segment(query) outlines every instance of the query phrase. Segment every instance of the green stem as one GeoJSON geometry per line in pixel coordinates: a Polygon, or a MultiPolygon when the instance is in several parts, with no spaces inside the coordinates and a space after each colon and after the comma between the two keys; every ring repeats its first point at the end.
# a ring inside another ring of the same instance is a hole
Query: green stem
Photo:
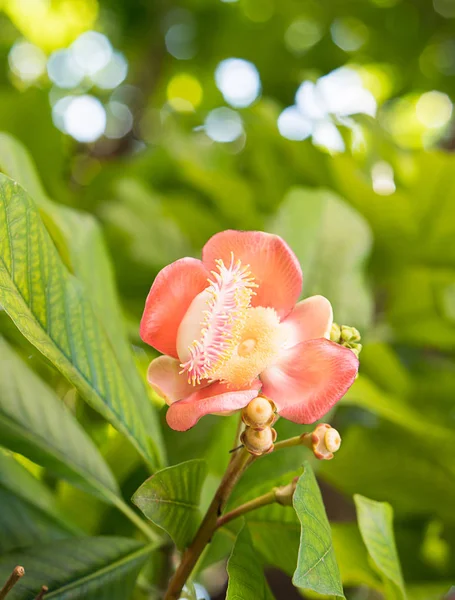
{"type": "Polygon", "coordinates": [[[181,562],[175,573],[170,581],[168,588],[163,600],[179,600],[182,589],[195,566],[204,549],[211,539],[217,527],[218,519],[235,485],[246,468],[254,459],[243,447],[242,449],[235,453],[228,467],[203,520],[191,544],[183,553],[181,562]]]}
{"type": "Polygon", "coordinates": [[[312,432],[308,433],[275,443],[274,447],[274,451],[281,449],[286,448],[302,445],[307,447],[311,449],[311,433],[312,432]]]}
{"type": "Polygon", "coordinates": [[[275,488],[269,492],[239,506],[222,516],[218,518],[216,526],[217,529],[225,525],[234,519],[244,515],[249,512],[266,505],[272,504],[276,502],[276,495],[275,488]]]}

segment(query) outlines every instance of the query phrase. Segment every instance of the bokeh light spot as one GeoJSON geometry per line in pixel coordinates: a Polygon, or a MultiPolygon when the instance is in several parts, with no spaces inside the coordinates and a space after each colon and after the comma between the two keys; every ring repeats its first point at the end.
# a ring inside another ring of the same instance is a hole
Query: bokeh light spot
{"type": "Polygon", "coordinates": [[[452,0],[433,0],[434,10],[442,16],[448,19],[455,18],[455,2],[452,0]]]}
{"type": "Polygon", "coordinates": [[[342,67],[319,79],[316,84],[309,81],[303,82],[296,92],[296,104],[303,115],[309,119],[323,119],[330,114],[342,117],[357,114],[367,114],[373,117],[376,115],[377,105],[375,98],[369,91],[364,88],[360,75],[350,68],[342,67]]]}
{"type": "Polygon", "coordinates": [[[418,120],[424,125],[429,128],[440,128],[447,124],[452,114],[453,106],[449,97],[444,93],[436,91],[430,91],[422,95],[417,102],[416,107],[416,115],[418,120]]]}
{"type": "Polygon", "coordinates": [[[343,17],[335,20],[331,26],[331,33],[334,43],[339,47],[346,52],[355,52],[365,44],[368,38],[368,29],[364,23],[357,19],[352,17],[343,17]]]}
{"type": "Polygon", "coordinates": [[[322,29],[319,23],[313,19],[309,18],[300,18],[291,23],[285,34],[285,45],[289,51],[297,55],[302,55],[321,40],[323,33],[322,29]]]}
{"type": "Polygon", "coordinates": [[[13,73],[26,83],[32,83],[42,76],[46,68],[46,56],[42,50],[37,46],[26,41],[17,41],[12,47],[9,53],[8,58],[10,67],[13,73]]]}
{"type": "Polygon", "coordinates": [[[24,37],[44,50],[51,51],[68,46],[81,33],[91,28],[97,17],[99,5],[97,0],[8,0],[0,4],[14,24],[24,37]]]}
{"type": "Polygon", "coordinates": [[[278,118],[278,128],[281,135],[289,140],[298,141],[302,141],[310,136],[312,132],[312,122],[304,118],[299,110],[296,106],[290,106],[283,110],[278,118]]]}
{"type": "Polygon", "coordinates": [[[122,103],[114,101],[110,101],[107,106],[106,115],[106,120],[105,137],[112,139],[118,139],[123,137],[129,133],[133,126],[133,116],[128,106],[122,103]]]}
{"type": "Polygon", "coordinates": [[[99,32],[91,31],[87,31],[77,38],[77,40],[72,44],[71,49],[74,59],[78,66],[82,69],[84,73],[90,76],[94,74],[105,67],[111,59],[113,51],[111,44],[107,37],[99,32]]]}
{"type": "Polygon", "coordinates": [[[86,143],[93,142],[100,138],[104,133],[106,125],[106,112],[101,102],[95,97],[88,95],[81,95],[83,96],[74,97],[65,108],[63,115],[63,125],[66,132],[78,141],[86,143]]]}
{"type": "Polygon", "coordinates": [[[259,73],[254,64],[246,60],[235,58],[229,58],[221,62],[217,67],[215,73],[215,81],[225,100],[232,106],[236,108],[242,108],[251,105],[257,98],[261,91],[261,83],[259,73]]]}
{"type": "Polygon", "coordinates": [[[295,98],[296,104],[303,115],[310,120],[318,119],[322,119],[327,116],[328,112],[318,89],[314,83],[310,81],[305,81],[298,88],[295,98]]]}
{"type": "Polygon", "coordinates": [[[373,165],[371,173],[373,190],[379,195],[390,195],[394,193],[396,189],[396,186],[394,180],[394,172],[392,166],[388,163],[384,161],[379,161],[373,165]]]}
{"type": "Polygon", "coordinates": [[[243,0],[242,4],[242,8],[245,15],[248,18],[252,21],[258,23],[263,23],[269,20],[273,16],[274,12],[274,0],[243,0]]]}
{"type": "Polygon", "coordinates": [[[185,73],[181,73],[173,77],[170,81],[167,87],[167,96],[170,106],[175,110],[179,112],[192,112],[200,105],[203,95],[203,90],[198,80],[193,76],[185,73]]]}
{"type": "Polygon", "coordinates": [[[114,52],[109,61],[105,66],[92,75],[92,80],[100,89],[113,89],[121,84],[126,78],[128,71],[128,63],[124,55],[120,52],[114,52]]]}
{"type": "Polygon", "coordinates": [[[74,59],[73,54],[69,49],[55,51],[49,58],[47,65],[47,70],[50,80],[60,88],[69,89],[77,87],[84,80],[84,71],[82,70],[74,59]]]}
{"type": "Polygon", "coordinates": [[[70,95],[69,96],[65,96],[53,102],[52,109],[52,117],[54,125],[61,131],[67,133],[65,126],[64,119],[66,111],[68,107],[75,97],[70,95]]]}
{"type": "Polygon", "coordinates": [[[243,126],[241,117],[237,112],[226,107],[222,107],[213,110],[209,113],[205,121],[204,128],[207,135],[214,141],[225,143],[232,142],[239,138],[243,133],[243,126]]]}
{"type": "Polygon", "coordinates": [[[339,153],[344,152],[345,146],[343,138],[335,125],[329,121],[321,121],[316,123],[313,132],[312,140],[315,145],[327,150],[331,153],[339,153]]]}
{"type": "Polygon", "coordinates": [[[165,35],[165,42],[167,51],[175,58],[181,60],[188,60],[194,57],[196,52],[195,43],[195,27],[192,21],[190,22],[186,22],[176,23],[170,26],[165,35]]]}

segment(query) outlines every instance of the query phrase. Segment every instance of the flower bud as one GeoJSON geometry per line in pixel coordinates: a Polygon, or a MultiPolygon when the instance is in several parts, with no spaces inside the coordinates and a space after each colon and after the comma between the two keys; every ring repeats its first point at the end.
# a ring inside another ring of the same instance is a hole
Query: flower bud
{"type": "Polygon", "coordinates": [[[362,345],[363,344],[350,342],[350,343],[343,344],[344,346],[348,348],[359,358],[360,353],[362,349],[362,345]]]}
{"type": "Polygon", "coordinates": [[[354,327],[346,326],[342,326],[341,329],[341,343],[350,342],[359,342],[361,338],[359,331],[354,327]]]}
{"type": "Polygon", "coordinates": [[[298,477],[295,477],[292,482],[284,486],[278,487],[274,489],[275,493],[275,499],[277,503],[286,506],[292,506],[293,502],[293,496],[297,485],[298,477]]]}
{"type": "Polygon", "coordinates": [[[341,329],[340,327],[337,323],[333,322],[332,325],[330,333],[330,340],[337,343],[340,343],[341,337],[341,329]]]}
{"type": "Polygon", "coordinates": [[[262,429],[254,429],[250,427],[246,427],[240,438],[247,451],[251,454],[258,456],[265,454],[273,450],[273,445],[276,439],[277,435],[276,431],[270,427],[266,427],[262,429]]]}
{"type": "Polygon", "coordinates": [[[341,442],[341,437],[338,431],[327,424],[319,424],[313,432],[302,435],[302,443],[312,450],[316,458],[320,460],[330,460],[333,458],[333,454],[340,448],[341,442]]]}
{"type": "Polygon", "coordinates": [[[271,425],[275,420],[275,412],[276,408],[273,402],[264,396],[258,396],[251,401],[242,411],[242,421],[248,426],[257,429],[265,428],[271,425]]]}

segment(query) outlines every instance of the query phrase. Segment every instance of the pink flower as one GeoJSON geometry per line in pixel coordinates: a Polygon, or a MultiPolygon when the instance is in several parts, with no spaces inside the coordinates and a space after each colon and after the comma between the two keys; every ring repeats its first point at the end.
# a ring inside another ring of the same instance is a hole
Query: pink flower
{"type": "Polygon", "coordinates": [[[157,276],[147,298],[140,330],[142,339],[163,354],[151,362],[148,372],[148,380],[153,389],[168,402],[167,422],[175,430],[184,431],[192,427],[202,416],[212,413],[228,413],[245,407],[259,392],[272,400],[281,416],[298,423],[311,423],[322,417],[346,392],[354,381],[358,368],[358,360],[352,351],[328,340],[333,318],[330,302],[322,296],[314,296],[297,303],[302,287],[302,272],[296,256],[280,237],[262,232],[226,230],[213,236],[203,248],[202,261],[192,258],[183,258],[165,267],[157,276]]]}

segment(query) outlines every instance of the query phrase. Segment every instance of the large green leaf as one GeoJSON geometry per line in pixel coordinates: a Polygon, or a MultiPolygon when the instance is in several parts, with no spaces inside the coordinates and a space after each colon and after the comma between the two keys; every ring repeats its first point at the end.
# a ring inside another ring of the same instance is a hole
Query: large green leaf
{"type": "Polygon", "coordinates": [[[104,600],[128,600],[132,591],[139,571],[153,549],[153,545],[145,546],[133,540],[113,537],[86,537],[60,541],[38,546],[19,553],[11,553],[0,558],[0,581],[5,580],[17,564],[23,565],[26,574],[8,595],[8,600],[33,600],[44,584],[50,589],[45,600],[104,600]]]}
{"type": "Polygon", "coordinates": [[[227,568],[229,579],[226,600],[273,600],[273,596],[265,579],[263,565],[262,565],[259,552],[254,548],[247,526],[242,528],[237,538],[231,555],[228,562],[227,568]]]}
{"type": "Polygon", "coordinates": [[[297,568],[293,577],[293,583],[298,587],[311,590],[321,594],[333,595],[344,598],[343,589],[333,546],[331,532],[321,495],[315,476],[309,464],[305,463],[304,472],[298,481],[293,500],[293,504],[301,524],[301,534],[297,568]]]}
{"type": "MultiPolygon", "coordinates": [[[[16,139],[4,133],[0,133],[0,170],[20,184],[30,195],[37,204],[44,222],[57,246],[63,261],[84,285],[97,316],[103,323],[106,333],[110,337],[111,343],[129,377],[131,391],[138,397],[144,397],[146,391],[135,364],[127,341],[123,317],[118,297],[112,266],[99,224],[92,215],[54,202],[48,198],[29,153],[16,139]]],[[[158,455],[164,453],[160,430],[156,417],[154,413],[148,416],[147,427],[158,455]]]]}
{"type": "Polygon", "coordinates": [[[63,477],[91,492],[104,497],[118,494],[118,487],[112,474],[95,445],[70,412],[63,404],[52,389],[43,382],[17,355],[0,336],[0,440],[3,445],[26,456],[33,461],[46,467],[63,477]]]}
{"type": "Polygon", "coordinates": [[[372,298],[365,281],[364,266],[370,252],[372,242],[370,230],[363,217],[333,193],[325,189],[316,190],[298,187],[291,190],[286,197],[275,219],[271,225],[273,231],[279,234],[291,245],[301,264],[304,274],[304,295],[309,296],[316,293],[329,297],[334,309],[335,319],[339,322],[358,326],[363,329],[370,323],[372,312],[372,298]]]}
{"type": "Polygon", "coordinates": [[[185,548],[192,539],[195,533],[201,517],[199,507],[201,491],[207,472],[206,461],[194,459],[159,471],[143,483],[135,493],[132,500],[150,520],[163,529],[170,535],[179,549],[185,548]]]}
{"type": "Polygon", "coordinates": [[[391,506],[385,502],[378,502],[356,494],[354,498],[356,506],[358,522],[361,535],[370,556],[375,566],[383,577],[387,598],[391,600],[402,600],[406,597],[399,559],[396,548],[393,530],[393,512],[391,506]]]}
{"type": "Polygon", "coordinates": [[[77,530],[61,511],[54,497],[48,488],[10,455],[0,450],[0,554],[18,548],[23,548],[38,542],[44,542],[54,539],[71,537],[77,530]]]}
{"type": "MultiPolygon", "coordinates": [[[[254,510],[246,514],[245,518],[252,541],[263,557],[266,565],[276,567],[282,570],[291,577],[296,569],[301,529],[299,520],[292,506],[285,506],[275,503],[254,510]]],[[[229,503],[227,510],[267,493],[274,487],[282,486],[288,484],[296,477],[301,475],[302,469],[278,476],[272,481],[268,481],[253,487],[241,497],[235,499],[235,503],[229,503]]]]}
{"type": "Polygon", "coordinates": [[[331,523],[331,528],[333,544],[344,587],[345,586],[354,586],[365,585],[373,589],[382,590],[382,581],[369,563],[367,552],[356,523],[346,523],[331,523]]]}
{"type": "Polygon", "coordinates": [[[20,186],[2,175],[0,181],[0,302],[21,332],[73,383],[87,401],[116,427],[126,435],[151,465],[156,466],[159,462],[156,446],[148,435],[155,429],[155,421],[151,405],[144,394],[138,392],[136,378],[122,360],[105,329],[103,321],[98,318],[81,282],[69,273],[62,262],[40,218],[35,204],[20,186]]]}
{"type": "Polygon", "coordinates": [[[37,204],[43,219],[61,255],[72,271],[84,284],[92,300],[99,310],[99,317],[105,320],[107,332],[113,335],[115,341],[125,347],[122,317],[110,262],[98,224],[92,216],[69,207],[52,202],[48,197],[29,154],[20,142],[6,133],[0,133],[0,170],[21,185],[30,195],[37,204]]]}
{"type": "Polygon", "coordinates": [[[44,543],[56,539],[68,538],[72,536],[71,532],[51,515],[6,490],[0,484],[0,555],[18,548],[25,548],[40,543],[44,543]]]}

